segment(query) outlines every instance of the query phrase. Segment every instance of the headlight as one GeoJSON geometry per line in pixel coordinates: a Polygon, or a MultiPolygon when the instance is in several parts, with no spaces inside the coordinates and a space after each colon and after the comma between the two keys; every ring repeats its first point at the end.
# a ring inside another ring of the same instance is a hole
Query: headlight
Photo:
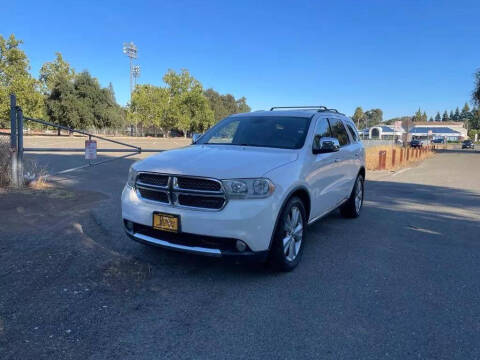
{"type": "Polygon", "coordinates": [[[137,175],[137,171],[134,170],[133,167],[130,167],[127,181],[127,185],[131,187],[134,187],[135,185],[137,175]]]}
{"type": "Polygon", "coordinates": [[[226,192],[230,198],[236,198],[240,199],[249,198],[264,198],[270,196],[273,192],[275,188],[274,184],[268,179],[262,178],[256,179],[236,179],[222,180],[226,192]]]}

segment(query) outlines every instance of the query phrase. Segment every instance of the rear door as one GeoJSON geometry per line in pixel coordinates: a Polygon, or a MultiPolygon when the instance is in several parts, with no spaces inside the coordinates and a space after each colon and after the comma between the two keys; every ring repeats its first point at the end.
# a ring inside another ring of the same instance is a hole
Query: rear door
{"type": "Polygon", "coordinates": [[[353,160],[350,165],[351,183],[351,188],[353,189],[354,182],[364,161],[364,155],[365,157],[363,146],[360,141],[358,134],[358,131],[353,122],[344,120],[344,124],[345,124],[350,136],[351,142],[350,146],[353,153],[353,160]]]}

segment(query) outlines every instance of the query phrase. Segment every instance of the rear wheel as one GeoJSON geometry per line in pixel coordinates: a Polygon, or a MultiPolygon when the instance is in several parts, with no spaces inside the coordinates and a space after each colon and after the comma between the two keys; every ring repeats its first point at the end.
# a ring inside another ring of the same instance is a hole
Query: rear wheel
{"type": "Polygon", "coordinates": [[[291,271],[297,266],[303,253],[304,237],[306,225],[306,212],[302,201],[297,197],[293,197],[288,202],[281,214],[276,228],[270,256],[270,261],[274,267],[282,271],[291,271]]]}
{"type": "Polygon", "coordinates": [[[349,218],[355,218],[359,216],[363,205],[364,193],[364,178],[362,174],[358,174],[354,187],[348,200],[340,207],[340,211],[343,216],[349,218]]]}

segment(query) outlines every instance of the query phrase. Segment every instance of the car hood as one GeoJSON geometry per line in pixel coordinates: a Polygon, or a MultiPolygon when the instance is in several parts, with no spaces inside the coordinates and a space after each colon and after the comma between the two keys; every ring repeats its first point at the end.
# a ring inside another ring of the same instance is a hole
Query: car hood
{"type": "Polygon", "coordinates": [[[135,163],[134,169],[138,171],[158,172],[161,173],[207,177],[222,179],[235,178],[247,178],[260,177],[269,171],[290,162],[295,161],[298,157],[298,150],[265,148],[228,145],[193,145],[186,147],[162,152],[135,163]]]}

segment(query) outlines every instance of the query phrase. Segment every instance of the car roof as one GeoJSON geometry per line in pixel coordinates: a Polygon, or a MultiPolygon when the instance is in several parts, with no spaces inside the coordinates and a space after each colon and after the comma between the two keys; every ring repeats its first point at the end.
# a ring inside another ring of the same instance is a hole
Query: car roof
{"type": "Polygon", "coordinates": [[[279,116],[282,117],[295,117],[310,118],[317,114],[322,115],[326,114],[330,115],[334,115],[340,117],[344,119],[349,119],[345,115],[331,111],[320,111],[313,109],[303,109],[299,110],[297,109],[295,110],[279,110],[269,111],[263,110],[245,113],[233,114],[232,113],[231,117],[249,117],[253,116],[264,117],[262,116],[269,117],[279,116]]]}

